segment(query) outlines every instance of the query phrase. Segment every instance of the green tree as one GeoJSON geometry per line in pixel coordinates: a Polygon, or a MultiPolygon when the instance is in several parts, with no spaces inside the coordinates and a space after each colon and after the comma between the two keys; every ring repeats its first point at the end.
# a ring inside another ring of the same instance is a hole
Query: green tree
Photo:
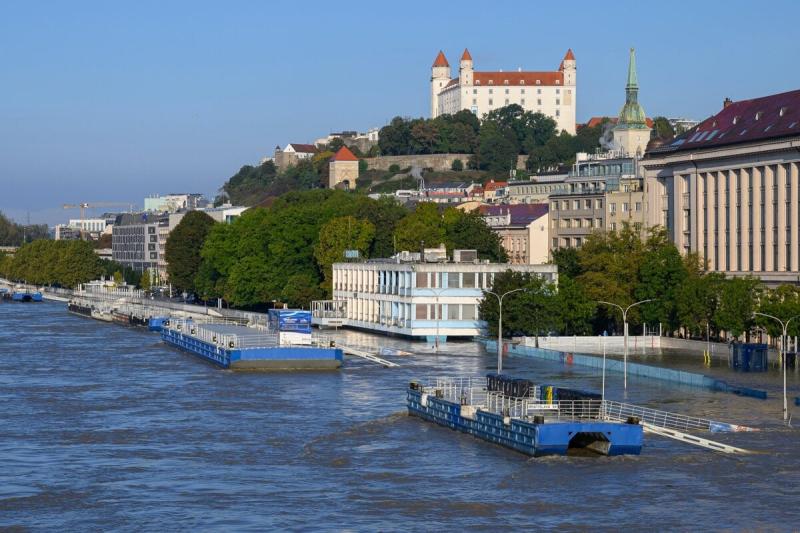
{"type": "Polygon", "coordinates": [[[451,165],[451,170],[458,172],[462,171],[464,167],[462,161],[459,159],[454,159],[451,165]]]}
{"type": "Polygon", "coordinates": [[[725,282],[724,274],[712,273],[696,275],[690,272],[685,282],[677,288],[676,297],[677,314],[680,324],[693,334],[703,336],[706,332],[706,325],[711,330],[717,331],[718,327],[714,320],[720,302],[722,286],[725,282]]]}
{"type": "Polygon", "coordinates": [[[760,282],[757,278],[750,277],[734,278],[726,281],[721,290],[719,307],[714,320],[720,328],[728,332],[734,337],[739,337],[743,334],[748,334],[755,324],[753,313],[756,309],[759,293],[760,282]]]}
{"type": "Polygon", "coordinates": [[[482,125],[479,137],[478,155],[478,164],[480,169],[501,173],[505,173],[516,167],[517,157],[519,149],[514,132],[510,130],[504,130],[496,123],[487,121],[482,125]]]}
{"type": "Polygon", "coordinates": [[[686,282],[688,275],[680,253],[668,236],[665,228],[658,226],[651,229],[644,245],[638,276],[638,285],[634,293],[637,300],[653,299],[655,301],[644,304],[641,309],[642,320],[647,323],[654,323],[659,322],[667,324],[669,331],[673,331],[679,328],[680,324],[677,302],[677,291],[686,282]]]}
{"type": "Polygon", "coordinates": [[[557,248],[552,251],[552,261],[558,268],[559,279],[566,277],[574,279],[578,277],[582,272],[577,248],[557,248]]]}
{"type": "Polygon", "coordinates": [[[167,262],[167,271],[171,285],[180,292],[195,293],[195,279],[200,269],[201,259],[201,250],[205,240],[215,222],[209,215],[200,211],[191,211],[184,216],[180,222],[170,233],[166,243],[165,258],[167,262]]]}
{"type": "Polygon", "coordinates": [[[488,259],[494,262],[507,262],[507,255],[499,235],[489,227],[481,216],[476,212],[469,213],[459,209],[452,207],[445,210],[443,217],[447,248],[451,252],[456,249],[473,249],[477,251],[480,259],[488,259]]]}
{"type": "Polygon", "coordinates": [[[558,290],[554,296],[554,311],[557,318],[558,331],[566,335],[583,335],[591,333],[592,326],[591,322],[595,314],[597,308],[596,304],[587,297],[581,285],[570,276],[563,276],[559,271],[558,290]]]}
{"type": "MultiPolygon", "coordinates": [[[[758,311],[774,316],[784,321],[797,317],[789,323],[788,334],[792,336],[800,335],[800,299],[800,287],[785,284],[764,292],[758,305],[758,311]]],[[[783,332],[776,320],[758,316],[756,320],[757,324],[765,328],[772,337],[779,337],[783,332]]]]}
{"type": "Polygon", "coordinates": [[[675,136],[675,132],[672,126],[666,117],[660,116],[653,119],[653,128],[651,134],[652,138],[664,139],[664,140],[673,138],[675,136]]]}
{"type": "MultiPolygon", "coordinates": [[[[503,336],[526,335],[539,335],[557,328],[559,319],[556,313],[555,287],[534,273],[508,271],[495,274],[491,292],[501,295],[508,291],[523,288],[524,292],[510,294],[503,298],[503,336]]],[[[489,335],[496,336],[498,331],[499,308],[497,298],[486,292],[479,306],[480,317],[487,322],[489,335]]]]}
{"type": "Polygon", "coordinates": [[[124,279],[123,275],[121,271],[118,270],[113,273],[113,280],[115,285],[119,286],[123,284],[124,283],[124,279]]]}
{"type": "Polygon", "coordinates": [[[320,230],[319,239],[314,248],[314,254],[320,269],[323,274],[323,289],[329,297],[332,293],[332,266],[334,262],[344,262],[344,250],[357,250],[362,258],[366,258],[375,235],[375,226],[367,220],[358,219],[352,216],[345,216],[331,219],[320,230]]]}
{"type": "Polygon", "coordinates": [[[426,247],[435,247],[446,241],[446,234],[440,213],[436,204],[427,202],[418,204],[415,210],[399,221],[395,233],[397,250],[415,251],[420,250],[423,241],[426,247]]]}

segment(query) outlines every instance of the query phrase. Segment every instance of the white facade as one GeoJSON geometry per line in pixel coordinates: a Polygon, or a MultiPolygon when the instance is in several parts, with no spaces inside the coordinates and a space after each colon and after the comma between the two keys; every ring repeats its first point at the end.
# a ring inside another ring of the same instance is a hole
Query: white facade
{"type": "Polygon", "coordinates": [[[563,130],[575,135],[577,89],[576,80],[576,61],[570,49],[558,69],[552,72],[504,71],[490,72],[474,71],[472,58],[466,49],[460,62],[459,76],[451,79],[449,65],[441,52],[432,68],[431,87],[431,117],[443,114],[453,114],[462,110],[469,110],[480,117],[489,112],[511,104],[517,104],[527,111],[542,113],[556,120],[558,131],[563,130]]]}
{"type": "Polygon", "coordinates": [[[144,211],[151,212],[176,212],[180,210],[191,210],[207,206],[208,202],[202,194],[196,193],[171,194],[160,196],[156,195],[144,199],[144,211]]]}
{"type": "Polygon", "coordinates": [[[78,219],[69,219],[68,226],[75,229],[79,229],[86,232],[95,233],[101,233],[105,231],[108,224],[107,219],[86,219],[82,220],[78,219]]]}
{"type": "MultiPolygon", "coordinates": [[[[380,332],[427,338],[472,337],[484,332],[486,325],[478,316],[478,306],[483,296],[483,290],[491,288],[496,274],[508,270],[534,272],[552,282],[557,283],[557,267],[553,265],[517,265],[477,262],[423,262],[417,261],[402,262],[398,258],[357,263],[334,263],[333,268],[333,301],[314,302],[312,314],[313,324],[327,325],[326,317],[337,320],[336,324],[380,332]],[[324,308],[336,309],[337,316],[325,315],[324,308]]],[[[419,255],[405,252],[406,256],[418,259],[419,255]]]]}

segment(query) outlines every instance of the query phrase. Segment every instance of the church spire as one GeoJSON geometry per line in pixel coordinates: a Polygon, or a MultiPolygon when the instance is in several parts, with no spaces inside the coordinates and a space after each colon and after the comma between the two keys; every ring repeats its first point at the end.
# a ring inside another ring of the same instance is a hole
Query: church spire
{"type": "Polygon", "coordinates": [[[636,69],[635,49],[630,47],[630,52],[629,61],[627,82],[626,89],[638,89],[638,79],[636,69]]]}
{"type": "Polygon", "coordinates": [[[638,79],[636,70],[635,51],[633,47],[630,50],[627,80],[625,89],[626,95],[626,101],[620,113],[616,129],[628,128],[639,129],[646,128],[646,116],[642,107],[638,102],[638,79]]]}

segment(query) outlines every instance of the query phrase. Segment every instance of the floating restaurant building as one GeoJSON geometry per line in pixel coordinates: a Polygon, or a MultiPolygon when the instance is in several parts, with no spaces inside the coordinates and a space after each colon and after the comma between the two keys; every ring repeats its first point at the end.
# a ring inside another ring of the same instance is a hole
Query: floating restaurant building
{"type": "Polygon", "coordinates": [[[539,265],[496,263],[478,260],[476,250],[455,250],[452,259],[448,259],[445,247],[424,250],[424,254],[402,252],[389,259],[375,259],[362,262],[343,262],[333,264],[333,299],[312,302],[312,324],[324,327],[346,326],[383,333],[443,340],[447,337],[471,337],[484,333],[487,324],[478,317],[478,306],[483,297],[483,291],[491,289],[496,274],[509,270],[536,273],[552,283],[557,283],[557,266],[550,264],[539,265]]]}

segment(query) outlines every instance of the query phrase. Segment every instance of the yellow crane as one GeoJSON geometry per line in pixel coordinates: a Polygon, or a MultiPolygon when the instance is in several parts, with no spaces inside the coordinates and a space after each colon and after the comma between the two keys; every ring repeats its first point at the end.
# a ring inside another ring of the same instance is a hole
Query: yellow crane
{"type": "Polygon", "coordinates": [[[128,203],[108,202],[83,202],[78,204],[63,204],[63,209],[80,209],[80,220],[81,222],[79,231],[82,237],[84,230],[84,222],[86,209],[112,207],[128,207],[132,212],[134,206],[128,203]]]}

